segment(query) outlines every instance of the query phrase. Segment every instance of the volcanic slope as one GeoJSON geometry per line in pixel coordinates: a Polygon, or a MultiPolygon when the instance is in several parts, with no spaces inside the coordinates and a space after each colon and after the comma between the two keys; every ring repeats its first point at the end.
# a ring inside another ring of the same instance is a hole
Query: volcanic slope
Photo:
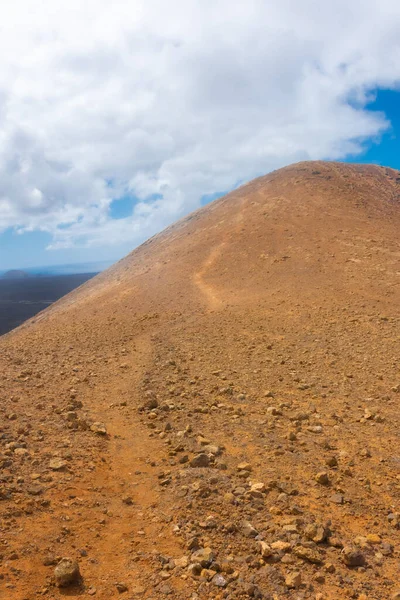
{"type": "Polygon", "coordinates": [[[0,340],[0,598],[16,600],[70,597],[172,599],[383,599],[397,597],[400,541],[399,353],[400,283],[400,172],[375,166],[314,162],[290,166],[258,179],[185,218],[141,246],[113,267],[0,340]],[[52,573],[61,556],[79,561],[82,580],[71,587],[58,589],[52,573]]]}

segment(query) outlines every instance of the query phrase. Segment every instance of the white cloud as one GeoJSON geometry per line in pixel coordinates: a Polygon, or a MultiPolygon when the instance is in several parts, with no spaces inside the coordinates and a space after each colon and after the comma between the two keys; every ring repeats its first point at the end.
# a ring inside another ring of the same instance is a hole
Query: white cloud
{"type": "Polygon", "coordinates": [[[365,109],[370,92],[377,87],[394,87],[400,83],[400,5],[397,0],[341,0],[329,4],[313,0],[249,0],[240,3],[229,0],[68,0],[14,0],[0,5],[0,231],[11,226],[21,231],[39,229],[52,233],[54,247],[136,243],[198,206],[203,195],[230,189],[239,182],[300,159],[339,159],[360,151],[363,140],[382,134],[388,124],[384,116],[365,109]],[[140,198],[131,217],[117,220],[110,219],[109,203],[127,193],[140,198]]]}

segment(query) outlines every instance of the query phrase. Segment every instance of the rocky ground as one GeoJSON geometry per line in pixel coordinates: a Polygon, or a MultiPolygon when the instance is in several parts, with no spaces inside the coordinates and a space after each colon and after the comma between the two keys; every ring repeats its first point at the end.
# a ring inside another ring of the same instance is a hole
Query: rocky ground
{"type": "Polygon", "coordinates": [[[54,599],[65,597],[172,599],[336,599],[381,600],[400,598],[398,575],[400,563],[399,336],[399,173],[381,168],[319,163],[303,163],[262,178],[195,214],[148,242],[116,266],[15,332],[0,339],[0,597],[13,600],[54,599]]]}

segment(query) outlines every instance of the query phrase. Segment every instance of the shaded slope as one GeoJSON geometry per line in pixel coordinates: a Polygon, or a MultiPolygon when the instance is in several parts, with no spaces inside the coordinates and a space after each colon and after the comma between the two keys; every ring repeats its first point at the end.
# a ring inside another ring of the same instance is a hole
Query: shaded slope
{"type": "Polygon", "coordinates": [[[399,481],[398,430],[398,390],[400,177],[397,171],[378,167],[316,162],[291,166],[258,179],[204,208],[157,235],[114,266],[1,341],[3,476],[1,486],[4,536],[7,541],[2,568],[10,597],[19,599],[52,583],[50,561],[62,555],[79,557],[86,588],[96,587],[96,597],[109,598],[119,580],[127,584],[130,593],[145,598],[181,598],[252,597],[325,598],[357,597],[388,598],[396,589],[399,481]],[[194,566],[189,572],[184,562],[197,565],[195,537],[200,548],[211,547],[215,558],[203,574],[194,566]],[[364,555],[365,566],[349,570],[341,548],[350,544],[364,555]],[[269,549],[264,556],[244,521],[250,521],[269,549]],[[194,468],[190,462],[205,447],[207,468],[194,468]],[[288,576],[301,570],[302,584],[298,591],[291,588],[288,576]],[[99,436],[89,428],[96,422],[105,423],[109,436],[99,436]],[[59,472],[49,466],[54,453],[66,463],[59,472]],[[316,481],[320,472],[327,472],[328,485],[316,481]],[[324,535],[312,534],[313,523],[324,535]],[[257,481],[265,487],[250,488],[257,481]]]}

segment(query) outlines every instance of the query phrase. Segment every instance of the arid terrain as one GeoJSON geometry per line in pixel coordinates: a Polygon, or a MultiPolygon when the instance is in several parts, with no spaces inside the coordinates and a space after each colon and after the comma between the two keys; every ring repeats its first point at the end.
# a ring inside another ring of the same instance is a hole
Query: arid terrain
{"type": "Polygon", "coordinates": [[[400,324],[400,171],[373,166],[313,162],[294,165],[262,177],[198,211],[146,242],[115,266],[85,284],[18,329],[0,338],[0,598],[6,600],[77,598],[116,599],[243,599],[384,600],[400,598],[400,383],[399,360],[400,324]],[[82,579],[60,588],[54,569],[63,557],[78,562],[82,579]]]}

